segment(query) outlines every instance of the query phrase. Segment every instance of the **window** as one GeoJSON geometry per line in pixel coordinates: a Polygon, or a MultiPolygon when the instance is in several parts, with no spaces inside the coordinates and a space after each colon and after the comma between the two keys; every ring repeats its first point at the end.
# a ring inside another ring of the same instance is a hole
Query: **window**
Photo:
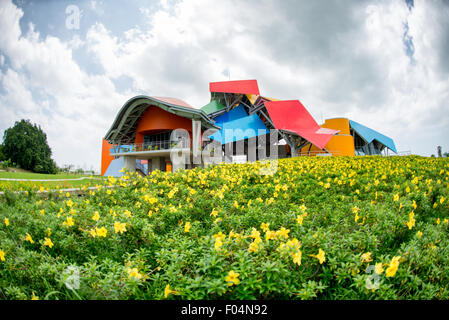
{"type": "Polygon", "coordinates": [[[144,148],[147,149],[147,148],[155,150],[162,149],[170,149],[170,137],[171,131],[167,131],[163,132],[157,133],[152,134],[144,135],[144,148]]]}

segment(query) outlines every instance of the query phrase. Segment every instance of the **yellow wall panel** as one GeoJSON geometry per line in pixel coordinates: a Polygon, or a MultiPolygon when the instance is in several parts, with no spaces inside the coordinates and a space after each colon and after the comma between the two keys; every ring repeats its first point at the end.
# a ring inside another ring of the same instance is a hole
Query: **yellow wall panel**
{"type": "Polygon", "coordinates": [[[324,124],[320,127],[327,128],[336,130],[340,130],[339,134],[344,135],[349,135],[350,133],[349,119],[343,118],[334,118],[332,119],[326,119],[324,124]]]}

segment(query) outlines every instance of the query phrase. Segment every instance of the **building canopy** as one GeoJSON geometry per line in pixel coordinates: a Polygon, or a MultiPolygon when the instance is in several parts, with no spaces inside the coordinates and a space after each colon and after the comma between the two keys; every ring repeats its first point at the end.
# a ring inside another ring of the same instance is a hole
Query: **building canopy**
{"type": "Polygon", "coordinates": [[[240,80],[236,81],[210,82],[210,92],[226,93],[243,94],[249,94],[260,95],[259,90],[257,80],[240,80]]]}
{"type": "Polygon", "coordinates": [[[301,103],[299,100],[286,100],[284,101],[265,101],[264,104],[276,129],[283,130],[295,133],[307,140],[321,149],[323,149],[333,135],[339,132],[336,130],[321,128],[301,103]]]}
{"type": "Polygon", "coordinates": [[[353,130],[369,144],[375,140],[396,153],[397,153],[397,151],[393,140],[390,138],[378,132],[359,123],[352,120],[350,120],[350,125],[353,130]]]}
{"type": "Polygon", "coordinates": [[[216,124],[222,128],[216,133],[210,136],[210,138],[219,141],[223,144],[251,138],[269,133],[265,125],[257,115],[248,115],[243,106],[239,105],[230,111],[215,118],[216,124]]]}

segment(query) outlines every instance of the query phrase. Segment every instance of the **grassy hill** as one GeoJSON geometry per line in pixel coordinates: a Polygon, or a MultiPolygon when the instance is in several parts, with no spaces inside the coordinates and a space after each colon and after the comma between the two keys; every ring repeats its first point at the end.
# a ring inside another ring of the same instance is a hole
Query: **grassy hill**
{"type": "Polygon", "coordinates": [[[84,197],[42,200],[31,195],[19,198],[10,195],[0,203],[0,298],[5,299],[81,299],[449,299],[449,159],[411,157],[325,157],[284,159],[279,161],[276,173],[265,175],[264,164],[226,164],[174,173],[156,172],[144,178],[129,174],[119,179],[110,178],[105,184],[116,188],[103,188],[84,197]],[[79,275],[79,287],[70,282],[69,271],[79,275]]]}

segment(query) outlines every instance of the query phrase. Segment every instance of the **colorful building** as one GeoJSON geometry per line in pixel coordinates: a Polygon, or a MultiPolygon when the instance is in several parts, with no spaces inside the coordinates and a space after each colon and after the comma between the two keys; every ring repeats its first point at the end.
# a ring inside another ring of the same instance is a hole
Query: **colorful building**
{"type": "Polygon", "coordinates": [[[200,109],[196,109],[179,99],[158,97],[138,96],[131,99],[121,108],[112,125],[103,140],[101,174],[107,176],[121,176],[120,170],[125,167],[132,171],[138,170],[142,175],[154,170],[171,171],[181,168],[191,168],[204,164],[193,161],[193,156],[211,141],[220,144],[223,159],[230,162],[259,160],[265,157],[258,154],[251,156],[249,146],[264,143],[266,147],[274,148],[279,158],[306,155],[344,155],[348,156],[381,154],[385,150],[397,151],[392,139],[354,121],[343,118],[328,119],[320,127],[299,100],[281,100],[260,96],[257,80],[212,82],[209,87],[211,95],[211,101],[200,109]],[[170,156],[175,145],[188,155],[182,164],[173,162],[170,156]],[[183,129],[189,137],[180,144],[172,135],[175,129],[183,129]],[[275,128],[275,140],[270,143],[269,135],[275,128]]]}

